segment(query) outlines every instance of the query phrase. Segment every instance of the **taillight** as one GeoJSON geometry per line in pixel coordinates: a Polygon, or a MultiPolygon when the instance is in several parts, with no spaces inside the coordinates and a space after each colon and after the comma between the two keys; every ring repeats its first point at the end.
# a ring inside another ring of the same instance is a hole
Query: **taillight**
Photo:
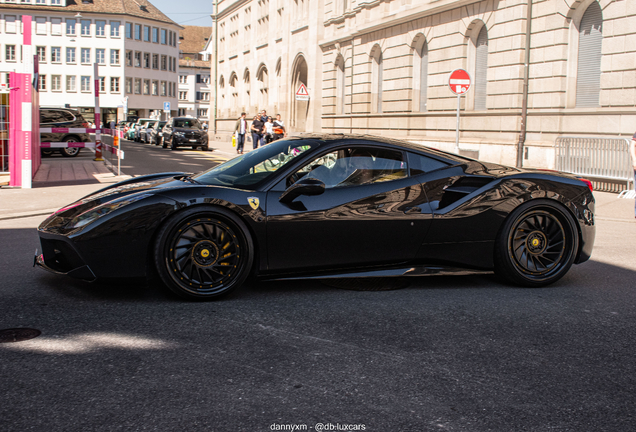
{"type": "Polygon", "coordinates": [[[578,178],[578,179],[586,184],[590,190],[590,192],[593,192],[593,186],[591,181],[583,178],[578,178]]]}
{"type": "Polygon", "coordinates": [[[82,123],[82,127],[85,128],[89,128],[89,124],[85,122],[86,123],[82,123]]]}

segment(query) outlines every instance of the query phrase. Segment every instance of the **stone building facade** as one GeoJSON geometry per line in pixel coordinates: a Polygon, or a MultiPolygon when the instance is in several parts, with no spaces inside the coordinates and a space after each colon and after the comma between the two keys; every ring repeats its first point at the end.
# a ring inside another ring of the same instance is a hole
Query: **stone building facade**
{"type": "Polygon", "coordinates": [[[631,136],[636,129],[636,0],[322,0],[234,1],[219,2],[217,126],[221,132],[243,109],[251,114],[260,108],[281,112],[294,132],[323,132],[376,134],[401,138],[453,151],[455,143],[457,97],[448,88],[448,75],[457,68],[466,69],[471,74],[472,88],[461,100],[460,150],[485,160],[515,165],[519,148],[523,166],[554,167],[554,142],[558,136],[631,136]],[[301,82],[309,88],[310,102],[296,101],[293,95],[301,82]],[[524,99],[528,105],[524,131],[524,99]]]}

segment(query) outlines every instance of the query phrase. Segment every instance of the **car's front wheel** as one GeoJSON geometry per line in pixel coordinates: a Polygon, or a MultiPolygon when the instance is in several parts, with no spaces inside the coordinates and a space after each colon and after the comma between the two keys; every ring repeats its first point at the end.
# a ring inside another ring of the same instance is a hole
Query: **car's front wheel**
{"type": "Polygon", "coordinates": [[[241,286],[249,275],[253,261],[253,243],[246,225],[236,216],[222,208],[191,208],[173,215],[159,232],[154,254],[155,263],[160,277],[170,290],[182,297],[195,300],[209,300],[225,295],[241,286]]]}
{"type": "MultiPolygon", "coordinates": [[[[80,151],[80,147],[68,147],[60,149],[61,154],[66,157],[74,157],[78,155],[80,151]]],[[[70,137],[66,139],[67,144],[68,143],[75,143],[79,142],[79,139],[75,137],[70,137]]]]}
{"type": "Polygon", "coordinates": [[[505,279],[516,284],[529,287],[542,287],[555,282],[564,276],[570,268],[576,256],[579,245],[579,238],[576,223],[568,210],[559,204],[544,200],[529,202],[520,206],[508,217],[496,241],[495,260],[495,272],[505,279]]]}

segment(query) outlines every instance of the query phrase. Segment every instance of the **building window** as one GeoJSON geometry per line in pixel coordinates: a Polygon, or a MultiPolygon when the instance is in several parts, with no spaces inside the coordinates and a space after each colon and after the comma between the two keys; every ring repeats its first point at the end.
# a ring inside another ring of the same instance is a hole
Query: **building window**
{"type": "Polygon", "coordinates": [[[121,22],[117,21],[111,21],[110,24],[110,36],[113,38],[119,38],[120,36],[120,28],[121,22]]]}
{"type": "Polygon", "coordinates": [[[67,47],[66,50],[66,63],[69,64],[75,64],[76,62],[76,49],[71,47],[67,47]]]}
{"type": "Polygon", "coordinates": [[[134,57],[134,66],[137,67],[141,67],[141,59],[142,53],[140,52],[135,52],[134,57]]]}
{"type": "Polygon", "coordinates": [[[76,90],[76,76],[67,76],[66,79],[66,91],[69,92],[75,92],[76,90]]]}
{"type": "Polygon", "coordinates": [[[161,44],[166,45],[167,43],[167,30],[165,29],[161,29],[161,44]]]}
{"type": "Polygon", "coordinates": [[[118,65],[120,64],[119,53],[120,52],[119,49],[111,49],[110,52],[111,55],[110,62],[111,65],[118,65]]]}
{"type": "Polygon", "coordinates": [[[143,94],[145,95],[149,95],[150,93],[150,80],[146,79],[145,79],[143,83],[143,94]]]}
{"type": "Polygon", "coordinates": [[[186,84],[187,82],[187,75],[181,75],[179,76],[179,80],[178,82],[182,84],[186,84]]]}
{"type": "Polygon", "coordinates": [[[144,53],[144,68],[150,68],[150,53],[144,53]]]}
{"type": "Polygon", "coordinates": [[[51,90],[54,91],[61,91],[61,75],[52,75],[51,78],[51,90]]]}
{"type": "Polygon", "coordinates": [[[486,27],[483,26],[478,36],[476,44],[475,67],[475,76],[474,80],[475,84],[474,93],[475,102],[474,107],[475,110],[487,110],[487,105],[486,101],[487,97],[487,83],[488,61],[488,33],[486,27]]]}
{"type": "Polygon", "coordinates": [[[372,64],[372,106],[373,112],[382,113],[383,87],[383,55],[378,45],[372,55],[373,59],[372,64]]]}
{"type": "Polygon", "coordinates": [[[113,93],[119,93],[120,91],[120,78],[118,77],[111,77],[110,80],[110,92],[113,93]]]}
{"type": "Polygon", "coordinates": [[[127,39],[132,39],[132,23],[126,22],[125,35],[127,39]]]}
{"type": "Polygon", "coordinates": [[[159,81],[155,80],[153,80],[152,85],[152,95],[154,96],[158,96],[159,94],[159,81]]]}
{"type": "Polygon", "coordinates": [[[159,29],[153,27],[152,30],[152,42],[155,43],[159,43],[159,29]]]}
{"type": "Polygon", "coordinates": [[[126,90],[125,88],[126,94],[132,94],[133,92],[133,82],[132,78],[126,78],[125,80],[126,90]]]}
{"type": "Polygon", "coordinates": [[[152,69],[154,69],[158,70],[159,68],[159,55],[157,54],[153,54],[152,61],[152,69]]]}
{"type": "Polygon", "coordinates": [[[345,114],[345,64],[343,56],[338,56],[335,66],[336,66],[336,109],[335,113],[338,115],[345,114]]]}
{"type": "Polygon", "coordinates": [[[161,70],[167,70],[167,57],[166,55],[162,55],[161,58],[161,70]]]}
{"type": "Polygon", "coordinates": [[[76,20],[74,19],[66,19],[66,35],[69,36],[75,36],[76,34],[76,20]]]}
{"type": "Polygon", "coordinates": [[[81,63],[84,64],[90,64],[91,62],[91,49],[89,48],[81,48],[81,63]]]}
{"type": "Polygon", "coordinates": [[[598,2],[594,1],[590,5],[585,12],[581,20],[579,27],[579,39],[577,72],[576,93],[576,107],[599,107],[600,91],[601,67],[603,33],[603,19],[601,7],[598,2]]]}
{"type": "Polygon", "coordinates": [[[46,83],[46,75],[39,75],[38,83],[38,87],[40,91],[45,91],[47,90],[46,83]]]}
{"type": "Polygon", "coordinates": [[[414,53],[413,69],[414,73],[413,82],[414,86],[413,91],[413,110],[417,110],[421,112],[427,111],[427,100],[428,78],[428,48],[427,43],[423,36],[420,34],[421,39],[416,46],[414,53]]]}
{"type": "Polygon", "coordinates": [[[144,27],[144,41],[146,42],[150,42],[151,40],[151,27],[145,26],[144,27]]]}
{"type": "Polygon", "coordinates": [[[95,23],[96,27],[96,36],[99,37],[105,37],[106,35],[105,31],[106,25],[106,21],[98,20],[97,19],[95,23]]]}
{"type": "Polygon", "coordinates": [[[131,50],[127,50],[125,56],[125,61],[126,66],[132,67],[133,65],[133,53],[131,50]]]}
{"type": "Polygon", "coordinates": [[[61,18],[51,18],[51,34],[54,35],[61,35],[62,33],[62,22],[61,18]]]}
{"type": "Polygon", "coordinates": [[[84,36],[90,36],[91,34],[90,28],[91,26],[91,20],[81,20],[81,35],[84,36]]]}
{"type": "Polygon", "coordinates": [[[41,35],[45,35],[47,34],[46,27],[46,18],[42,17],[38,17],[35,19],[36,25],[36,34],[41,35]]]}
{"type": "Polygon", "coordinates": [[[61,0],[51,0],[51,5],[61,5],[61,0]]]}
{"type": "Polygon", "coordinates": [[[142,25],[140,24],[135,24],[135,40],[141,40],[142,36],[142,25]]]}
{"type": "Polygon", "coordinates": [[[90,83],[90,77],[88,76],[81,76],[81,91],[84,92],[90,92],[91,88],[90,83]]]}
{"type": "Polygon", "coordinates": [[[46,61],[46,47],[44,46],[37,46],[36,49],[36,53],[38,57],[38,61],[41,63],[45,63],[46,61]]]}
{"type": "Polygon", "coordinates": [[[102,65],[106,63],[105,60],[105,49],[96,49],[96,61],[98,64],[102,64],[102,65]]]}
{"type": "Polygon", "coordinates": [[[198,117],[207,117],[208,115],[208,109],[198,109],[197,114],[198,117]]]}
{"type": "Polygon", "coordinates": [[[13,16],[5,15],[5,32],[8,33],[12,33],[10,34],[16,33],[16,16],[13,16]]]}
{"type": "Polygon", "coordinates": [[[141,90],[142,82],[141,78],[135,78],[135,88],[134,90],[135,94],[141,94],[141,90]]]}
{"type": "Polygon", "coordinates": [[[187,100],[187,93],[189,92],[185,91],[181,91],[180,93],[179,91],[179,100],[187,100]]]}
{"type": "Polygon", "coordinates": [[[105,81],[106,81],[105,77],[99,77],[99,90],[100,94],[104,94],[106,92],[105,87],[105,81]]]}
{"type": "Polygon", "coordinates": [[[167,94],[167,85],[166,81],[161,81],[161,96],[166,96],[167,94]]]}
{"type": "Polygon", "coordinates": [[[61,47],[51,47],[51,62],[54,63],[61,63],[61,47]]]}
{"type": "Polygon", "coordinates": [[[186,115],[186,109],[184,108],[179,108],[178,111],[178,116],[181,117],[186,115]]]}

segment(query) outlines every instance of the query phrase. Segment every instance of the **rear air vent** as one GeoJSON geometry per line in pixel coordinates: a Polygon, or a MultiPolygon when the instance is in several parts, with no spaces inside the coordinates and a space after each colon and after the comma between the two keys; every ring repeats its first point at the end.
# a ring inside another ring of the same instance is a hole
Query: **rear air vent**
{"type": "Polygon", "coordinates": [[[487,177],[463,177],[450,185],[446,186],[440,203],[439,208],[444,208],[458,201],[474,192],[492,181],[494,179],[487,177]]]}

